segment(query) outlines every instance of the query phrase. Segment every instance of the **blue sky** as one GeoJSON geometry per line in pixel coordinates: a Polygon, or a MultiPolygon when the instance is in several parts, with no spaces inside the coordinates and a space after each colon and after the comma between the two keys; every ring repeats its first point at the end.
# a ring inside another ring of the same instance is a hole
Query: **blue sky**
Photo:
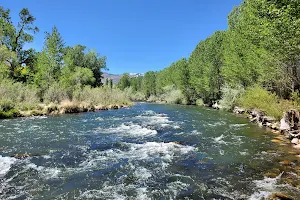
{"type": "Polygon", "coordinates": [[[242,0],[84,0],[1,0],[0,5],[10,9],[13,21],[18,21],[18,12],[24,7],[28,8],[37,19],[35,24],[39,27],[40,31],[35,37],[35,41],[29,46],[40,50],[43,44],[45,32],[49,32],[54,25],[57,27],[67,45],[71,45],[81,44],[95,50],[101,54],[107,56],[107,66],[109,69],[109,73],[114,73],[121,74],[127,72],[138,72],[142,73],[150,70],[157,71],[184,57],[188,57],[199,42],[209,36],[217,30],[223,30],[227,29],[227,17],[233,7],[240,4],[242,0]]]}

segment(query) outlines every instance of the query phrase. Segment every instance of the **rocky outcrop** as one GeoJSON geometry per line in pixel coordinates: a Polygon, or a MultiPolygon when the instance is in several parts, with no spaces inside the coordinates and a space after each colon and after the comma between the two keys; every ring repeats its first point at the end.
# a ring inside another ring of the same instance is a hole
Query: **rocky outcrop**
{"type": "Polygon", "coordinates": [[[282,133],[285,137],[285,138],[289,139],[294,146],[296,148],[300,149],[300,115],[299,111],[292,109],[283,114],[283,118],[282,118],[279,123],[274,117],[266,116],[264,112],[259,110],[254,109],[250,110],[242,109],[244,108],[235,107],[233,111],[236,114],[247,114],[248,119],[249,118],[251,122],[256,123],[261,126],[264,126],[269,128],[273,130],[273,132],[280,133],[282,133]]]}
{"type": "Polygon", "coordinates": [[[280,131],[289,139],[290,139],[295,148],[299,148],[300,142],[300,132],[299,128],[300,124],[300,115],[299,111],[295,110],[290,110],[286,112],[280,122],[280,131]]]}

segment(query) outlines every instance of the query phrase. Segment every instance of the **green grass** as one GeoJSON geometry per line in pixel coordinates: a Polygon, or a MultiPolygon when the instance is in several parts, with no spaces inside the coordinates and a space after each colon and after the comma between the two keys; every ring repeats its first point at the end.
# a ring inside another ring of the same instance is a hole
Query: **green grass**
{"type": "Polygon", "coordinates": [[[253,87],[247,88],[244,94],[237,100],[238,105],[244,108],[249,109],[256,109],[264,111],[266,115],[274,117],[278,120],[279,120],[283,117],[283,113],[289,110],[290,109],[299,109],[299,105],[298,107],[293,101],[285,100],[280,99],[277,95],[268,91],[263,88],[257,86],[253,87]]]}

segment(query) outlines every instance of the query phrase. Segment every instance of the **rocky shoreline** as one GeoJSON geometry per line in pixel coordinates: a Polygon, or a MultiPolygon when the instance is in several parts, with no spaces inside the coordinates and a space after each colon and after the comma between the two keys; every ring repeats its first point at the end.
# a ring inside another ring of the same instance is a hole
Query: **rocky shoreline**
{"type": "Polygon", "coordinates": [[[300,150],[300,112],[296,110],[290,110],[284,113],[282,119],[279,121],[274,118],[275,117],[268,116],[262,111],[253,109],[251,110],[247,110],[242,108],[236,107],[233,109],[233,113],[242,115],[246,115],[247,118],[249,118],[250,122],[257,123],[259,126],[264,127],[262,126],[269,128],[274,133],[279,134],[283,136],[288,140],[289,140],[292,145],[293,148],[298,149],[300,150]]]}

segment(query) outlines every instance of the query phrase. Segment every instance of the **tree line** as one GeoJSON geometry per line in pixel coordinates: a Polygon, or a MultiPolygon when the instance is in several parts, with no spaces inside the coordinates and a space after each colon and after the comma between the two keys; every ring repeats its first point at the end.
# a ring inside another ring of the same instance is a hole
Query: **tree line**
{"type": "Polygon", "coordinates": [[[125,75],[119,84],[121,89],[131,86],[134,91],[142,92],[146,98],[153,96],[159,97],[163,93],[171,87],[176,90],[181,90],[180,98],[183,98],[183,102],[187,104],[195,104],[197,100],[201,99],[204,103],[211,104],[221,99],[224,94],[224,87],[245,89],[256,86],[260,87],[267,91],[275,94],[282,99],[290,99],[299,95],[300,85],[300,0],[291,0],[287,1],[277,0],[244,0],[240,5],[234,8],[228,17],[228,29],[225,31],[217,31],[212,35],[198,44],[191,54],[189,58],[184,58],[171,64],[169,67],[157,72],[147,72],[143,78],[129,78],[125,75]],[[127,84],[121,83],[128,78],[127,84]]]}
{"type": "Polygon", "coordinates": [[[57,28],[53,27],[51,32],[46,32],[43,49],[39,52],[32,48],[26,49],[25,45],[34,41],[34,36],[40,29],[34,25],[36,18],[25,8],[20,11],[19,16],[19,20],[15,26],[10,15],[10,10],[0,7],[0,75],[2,80],[7,79],[27,85],[31,85],[39,89],[39,95],[42,99],[49,90],[58,91],[63,88],[67,96],[71,98],[75,90],[88,86],[94,88],[104,85],[101,81],[102,77],[102,70],[106,68],[106,57],[82,45],[67,46],[57,28]]]}

